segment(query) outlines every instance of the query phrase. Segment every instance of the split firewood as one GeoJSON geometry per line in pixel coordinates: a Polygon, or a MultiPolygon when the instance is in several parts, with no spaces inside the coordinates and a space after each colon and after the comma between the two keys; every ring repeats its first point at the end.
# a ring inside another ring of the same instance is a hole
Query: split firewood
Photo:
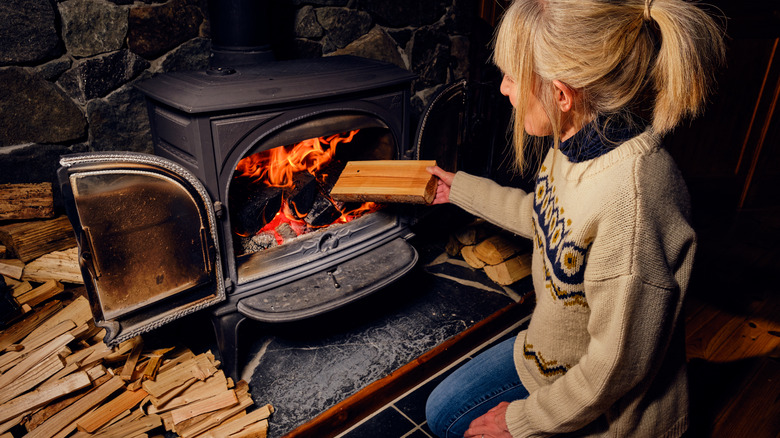
{"type": "Polygon", "coordinates": [[[485,262],[476,256],[474,252],[475,245],[471,245],[465,246],[461,249],[461,255],[468,265],[476,269],[480,269],[485,266],[485,262]]]}
{"type": "Polygon", "coordinates": [[[495,235],[484,240],[475,246],[474,251],[474,255],[483,261],[488,265],[495,265],[500,263],[518,253],[523,248],[516,242],[500,235],[495,235]]]}
{"type": "Polygon", "coordinates": [[[514,283],[531,274],[531,254],[523,254],[509,259],[501,263],[494,265],[488,265],[484,267],[484,271],[491,280],[501,285],[509,285],[514,283]]]}
{"type": "Polygon", "coordinates": [[[57,373],[65,367],[61,358],[57,355],[53,355],[43,360],[34,366],[20,377],[4,388],[0,392],[0,404],[8,401],[34,388],[43,382],[49,380],[49,377],[57,373]]]}
{"type": "Polygon", "coordinates": [[[48,303],[35,310],[34,312],[10,327],[0,332],[0,352],[24,338],[28,335],[40,324],[47,319],[53,314],[63,308],[63,304],[57,301],[48,303]]]}
{"type": "Polygon", "coordinates": [[[64,285],[58,281],[54,280],[48,280],[39,286],[29,291],[19,294],[14,293],[15,298],[19,304],[28,304],[31,306],[35,306],[48,299],[64,291],[64,285]]]}
{"type": "Polygon", "coordinates": [[[268,424],[267,420],[274,411],[273,405],[268,404],[267,405],[253,411],[235,420],[230,421],[210,430],[198,438],[218,438],[231,436],[245,432],[262,433],[260,430],[267,432],[268,424]],[[257,423],[261,426],[256,427],[257,423]]]}
{"type": "Polygon", "coordinates": [[[161,399],[150,397],[151,405],[148,410],[149,413],[163,413],[213,396],[222,392],[228,391],[230,386],[224,372],[221,370],[203,381],[199,381],[194,378],[184,384],[185,388],[178,394],[174,397],[161,399]]]}
{"type": "Polygon", "coordinates": [[[7,249],[4,245],[0,245],[0,259],[2,259],[6,258],[7,249]]]}
{"type": "Polygon", "coordinates": [[[91,381],[86,373],[82,372],[80,373],[75,373],[51,384],[42,386],[37,389],[15,398],[12,400],[0,405],[0,423],[7,421],[19,415],[46,404],[51,401],[65,395],[91,385],[91,381]]]}
{"type": "Polygon", "coordinates": [[[21,377],[24,373],[28,371],[41,361],[58,352],[63,347],[73,340],[73,336],[67,333],[59,336],[31,353],[12,368],[0,376],[0,393],[15,380],[21,377]]]}
{"type": "Polygon", "coordinates": [[[130,381],[133,377],[139,358],[140,359],[144,343],[140,335],[134,338],[138,341],[134,343],[131,351],[122,369],[121,376],[125,381],[130,381]]]}
{"type": "Polygon", "coordinates": [[[38,410],[32,414],[27,416],[24,422],[25,429],[29,432],[31,431],[49,419],[85,396],[96,388],[102,385],[114,376],[107,374],[100,377],[96,378],[92,372],[88,369],[87,373],[92,381],[92,387],[76,392],[71,395],[61,398],[38,410]]]}
{"type": "MultiPolygon", "coordinates": [[[[9,284],[9,281],[6,281],[6,284],[12,286],[12,296],[15,298],[35,289],[29,281],[17,281],[13,284],[9,284]]],[[[18,298],[17,301],[18,303],[18,298]]]]}
{"type": "Polygon", "coordinates": [[[464,246],[454,235],[450,235],[447,243],[445,246],[445,251],[449,256],[454,257],[460,255],[461,251],[464,246]]]}
{"type": "Polygon", "coordinates": [[[118,422],[98,431],[89,437],[96,438],[123,438],[127,437],[134,438],[144,436],[148,436],[144,433],[162,425],[161,418],[157,415],[140,415],[136,418],[128,418],[127,420],[118,422]]]}
{"type": "Polygon", "coordinates": [[[108,401],[97,409],[83,416],[77,420],[77,426],[79,430],[90,433],[94,432],[125,411],[133,409],[139,405],[148,395],[143,389],[135,391],[124,391],[118,396],[108,401]]]}
{"type": "Polygon", "coordinates": [[[83,284],[84,282],[80,267],[78,261],[78,247],[72,247],[72,248],[60,251],[54,251],[43,255],[29,262],[24,268],[23,279],[32,281],[41,282],[49,280],[55,280],[67,283],[79,284],[83,284]]]}
{"type": "Polygon", "coordinates": [[[105,400],[115,392],[124,386],[124,382],[120,377],[116,376],[95,388],[66,408],[51,417],[27,434],[25,438],[50,438],[56,436],[66,436],[76,429],[76,421],[84,414],[105,400]]]}
{"type": "Polygon", "coordinates": [[[171,411],[171,419],[174,425],[178,424],[184,421],[200,415],[216,411],[225,408],[229,408],[238,405],[239,401],[234,390],[228,390],[210,397],[175,409],[171,411]]]}
{"type": "Polygon", "coordinates": [[[218,371],[215,364],[206,354],[201,354],[164,372],[160,372],[155,381],[145,381],[143,387],[151,396],[159,398],[192,378],[199,380],[204,380],[218,371]]]}
{"type": "Polygon", "coordinates": [[[472,223],[457,231],[454,236],[462,245],[475,245],[486,238],[492,231],[489,224],[482,219],[475,219],[472,223]]]}
{"type": "Polygon", "coordinates": [[[236,386],[235,392],[239,400],[239,404],[233,407],[225,408],[215,412],[207,413],[184,422],[173,429],[178,434],[183,438],[188,438],[196,436],[208,430],[218,426],[238,413],[253,405],[252,399],[248,392],[248,383],[241,381],[236,386]]]}
{"type": "Polygon", "coordinates": [[[0,184],[0,220],[12,220],[35,219],[54,218],[54,200],[51,182],[45,182],[43,183],[19,184],[0,184]]]}
{"type": "Polygon", "coordinates": [[[69,320],[73,322],[78,326],[86,323],[92,320],[92,315],[88,300],[83,296],[78,296],[61,310],[57,312],[38,326],[30,335],[35,335],[45,331],[65,321],[69,320]]]}
{"type": "Polygon", "coordinates": [[[0,259],[0,274],[18,280],[22,279],[23,272],[25,265],[21,260],[17,259],[0,259]]]}
{"type": "Polygon", "coordinates": [[[6,246],[8,252],[25,263],[53,251],[59,251],[75,247],[76,243],[72,227],[66,215],[58,218],[44,221],[20,222],[0,226],[0,242],[6,246]]]}
{"type": "Polygon", "coordinates": [[[330,192],[331,197],[335,200],[345,202],[411,203],[430,204],[435,197],[437,181],[436,177],[426,171],[426,167],[433,166],[437,163],[432,160],[376,160],[372,161],[352,161],[347,163],[338,180],[330,192]]]}

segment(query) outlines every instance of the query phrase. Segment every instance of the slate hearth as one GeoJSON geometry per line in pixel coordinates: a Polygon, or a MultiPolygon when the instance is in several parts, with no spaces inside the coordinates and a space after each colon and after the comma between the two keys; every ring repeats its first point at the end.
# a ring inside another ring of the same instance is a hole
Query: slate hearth
{"type": "MultiPolygon", "coordinates": [[[[411,241],[420,254],[418,265],[402,279],[379,292],[347,307],[305,321],[287,324],[262,324],[248,321],[241,327],[239,355],[240,377],[250,382],[250,391],[257,405],[272,404],[277,409],[270,421],[269,438],[281,437],[375,381],[382,378],[511,303],[532,288],[528,278],[508,289],[491,282],[481,271],[472,270],[462,259],[448,257],[444,250],[446,226],[436,232],[416,230],[418,236],[411,241]]],[[[154,341],[183,343],[197,352],[208,349],[217,352],[208,318],[199,314],[158,330],[154,341]]]]}

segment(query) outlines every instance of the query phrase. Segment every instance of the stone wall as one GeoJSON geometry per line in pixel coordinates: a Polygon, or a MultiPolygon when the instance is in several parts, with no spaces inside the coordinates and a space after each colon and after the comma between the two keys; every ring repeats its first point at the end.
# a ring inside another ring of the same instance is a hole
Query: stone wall
{"type": "MultiPolygon", "coordinates": [[[[130,0],[3,0],[0,6],[0,80],[0,183],[54,181],[59,155],[84,151],[128,151],[151,152],[151,136],[143,97],[132,85],[162,72],[207,68],[210,48],[207,0],[134,1],[130,0]]],[[[436,89],[451,81],[468,76],[471,64],[472,30],[475,22],[475,0],[270,0],[268,14],[272,48],[277,59],[328,56],[334,54],[351,54],[388,61],[417,73],[419,77],[413,84],[412,106],[418,114],[436,89]]]]}

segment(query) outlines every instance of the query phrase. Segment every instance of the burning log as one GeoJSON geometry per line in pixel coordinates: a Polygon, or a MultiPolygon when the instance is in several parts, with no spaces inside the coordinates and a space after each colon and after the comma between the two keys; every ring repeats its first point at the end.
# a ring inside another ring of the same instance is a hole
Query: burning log
{"type": "Polygon", "coordinates": [[[321,227],[329,225],[341,217],[342,213],[334,204],[329,197],[319,194],[304,220],[306,223],[313,227],[321,227]]]}
{"type": "Polygon", "coordinates": [[[264,187],[261,189],[248,187],[236,187],[237,193],[231,192],[232,203],[231,210],[232,214],[231,219],[236,232],[241,235],[245,235],[250,236],[255,234],[265,226],[272,221],[282,206],[282,197],[283,191],[279,188],[264,187]]]}

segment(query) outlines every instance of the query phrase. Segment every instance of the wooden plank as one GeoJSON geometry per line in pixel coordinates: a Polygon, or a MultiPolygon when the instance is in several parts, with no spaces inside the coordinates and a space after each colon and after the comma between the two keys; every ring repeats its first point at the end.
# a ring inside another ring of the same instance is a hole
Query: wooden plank
{"type": "Polygon", "coordinates": [[[433,201],[436,192],[437,178],[426,171],[427,167],[436,165],[434,160],[377,160],[373,161],[352,161],[347,163],[338,180],[329,194],[334,200],[346,202],[410,203],[429,204],[433,201]]]}
{"type": "Polygon", "coordinates": [[[135,391],[125,391],[121,394],[106,403],[99,408],[83,416],[77,420],[77,426],[79,430],[92,433],[99,429],[117,416],[128,410],[135,408],[149,394],[142,389],[135,391]]]}
{"type": "Polygon", "coordinates": [[[42,183],[0,184],[0,220],[17,220],[54,218],[54,201],[52,189],[52,184],[49,182],[42,183]]]}
{"type": "Polygon", "coordinates": [[[28,433],[24,438],[50,438],[56,436],[69,434],[76,427],[75,422],[78,418],[110,396],[112,394],[124,386],[124,382],[120,377],[116,376],[94,389],[66,408],[49,418],[37,427],[28,433]]]}
{"type": "Polygon", "coordinates": [[[67,283],[78,284],[83,284],[84,282],[78,261],[78,247],[72,247],[72,248],[60,251],[54,251],[43,255],[28,263],[25,267],[23,275],[23,279],[32,281],[41,282],[51,279],[67,283]]]}
{"type": "Polygon", "coordinates": [[[88,375],[83,372],[79,372],[68,376],[52,384],[44,385],[39,388],[24,394],[0,405],[0,423],[10,420],[18,415],[22,414],[36,408],[44,405],[53,400],[70,393],[89,386],[91,382],[88,375]]]}
{"type": "Polygon", "coordinates": [[[59,251],[75,247],[76,243],[74,233],[70,223],[66,215],[54,219],[37,221],[21,222],[0,226],[0,242],[7,247],[7,251],[15,257],[26,263],[52,251],[59,251]]]}

